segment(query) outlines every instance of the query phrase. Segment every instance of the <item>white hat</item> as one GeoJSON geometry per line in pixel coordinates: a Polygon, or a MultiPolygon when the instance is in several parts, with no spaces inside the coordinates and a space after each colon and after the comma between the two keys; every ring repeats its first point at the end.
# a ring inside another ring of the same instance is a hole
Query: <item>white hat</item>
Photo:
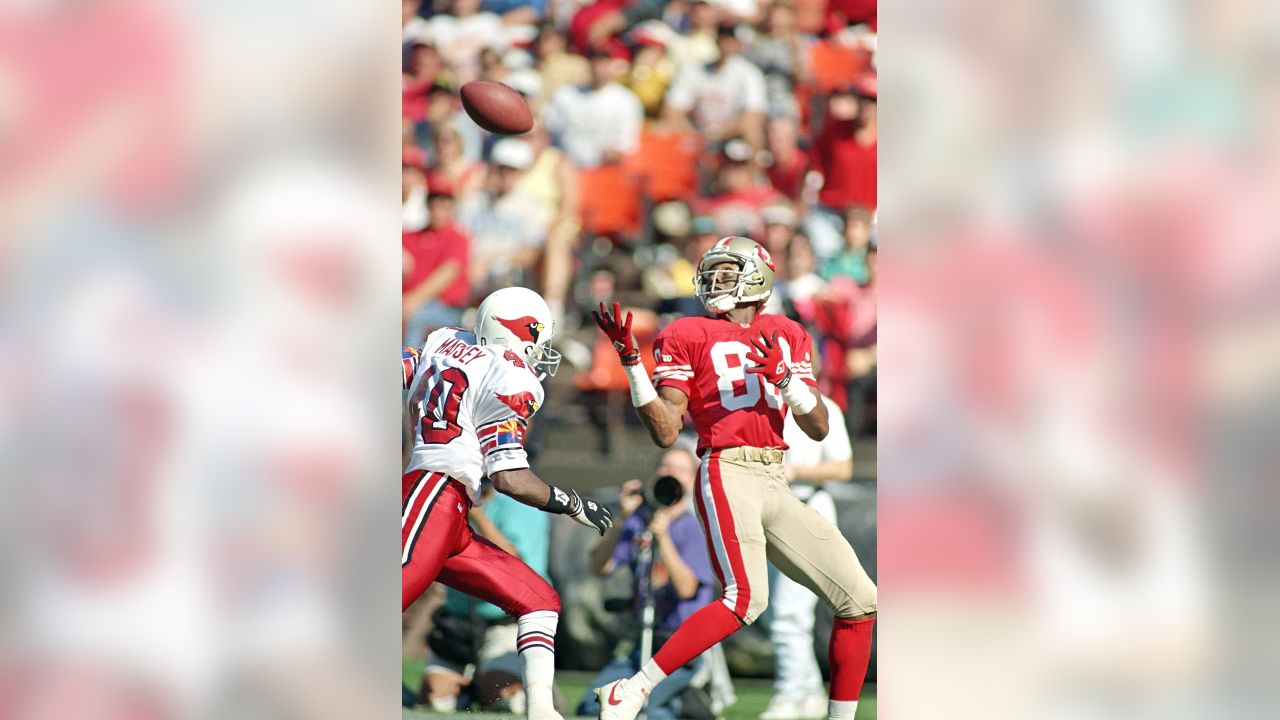
{"type": "Polygon", "coordinates": [[[520,69],[509,73],[504,80],[505,84],[529,98],[536,98],[541,94],[542,86],[541,76],[535,71],[531,69],[520,69]]]}
{"type": "Polygon", "coordinates": [[[490,157],[491,164],[508,167],[520,170],[526,170],[533,164],[534,158],[533,150],[528,143],[521,140],[510,138],[501,139],[493,146],[490,157]]]}

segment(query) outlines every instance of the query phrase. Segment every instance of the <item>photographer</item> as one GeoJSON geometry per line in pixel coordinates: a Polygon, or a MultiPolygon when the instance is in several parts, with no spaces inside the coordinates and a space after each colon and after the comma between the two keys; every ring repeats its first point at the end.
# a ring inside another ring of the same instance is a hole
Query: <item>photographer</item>
{"type": "MultiPolygon", "coordinates": [[[[596,575],[605,576],[624,566],[631,569],[639,614],[646,572],[651,576],[654,608],[654,650],[658,648],[688,616],[712,600],[715,582],[704,535],[690,505],[698,461],[687,449],[673,448],[664,453],[650,481],[631,480],[624,484],[620,500],[621,510],[616,522],[591,553],[591,569],[596,575]],[[644,553],[648,534],[652,537],[652,554],[644,553]],[[652,557],[651,568],[642,559],[652,557]]],[[[689,685],[703,658],[699,657],[674,673],[650,695],[647,716],[652,720],[665,720],[680,714],[680,695],[689,685]]],[[[620,658],[606,666],[588,687],[592,688],[635,673],[641,661],[638,647],[626,658],[620,658]]],[[[600,710],[594,695],[589,689],[578,707],[578,714],[595,716],[600,710]]]]}

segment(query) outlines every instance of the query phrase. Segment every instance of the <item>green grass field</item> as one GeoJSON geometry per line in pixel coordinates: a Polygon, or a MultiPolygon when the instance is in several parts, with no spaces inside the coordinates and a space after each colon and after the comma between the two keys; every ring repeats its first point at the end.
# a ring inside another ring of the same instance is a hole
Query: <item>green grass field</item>
{"type": "MultiPolygon", "coordinates": [[[[735,687],[738,697],[738,702],[725,713],[726,720],[755,720],[768,704],[772,694],[771,682],[765,680],[736,680],[735,687]]],[[[584,692],[592,678],[592,673],[569,672],[565,671],[556,673],[556,683],[567,699],[574,705],[584,692]]],[[[874,684],[868,684],[863,690],[857,716],[858,720],[874,720],[876,716],[876,689],[874,684]]],[[[405,683],[415,690],[421,685],[422,662],[405,661],[403,675],[405,683]]],[[[406,720],[417,720],[423,718],[450,717],[442,714],[422,710],[404,709],[402,717],[406,720]]],[[[460,714],[466,717],[481,720],[489,718],[509,718],[513,716],[477,712],[460,714]]]]}

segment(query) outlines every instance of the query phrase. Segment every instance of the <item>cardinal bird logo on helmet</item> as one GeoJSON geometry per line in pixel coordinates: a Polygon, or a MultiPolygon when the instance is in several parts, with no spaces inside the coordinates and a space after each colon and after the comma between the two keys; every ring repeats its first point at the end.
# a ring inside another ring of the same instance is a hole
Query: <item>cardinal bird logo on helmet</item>
{"type": "Polygon", "coordinates": [[[508,407],[520,417],[526,419],[532,416],[540,406],[533,394],[528,392],[520,392],[510,395],[495,392],[495,395],[498,400],[508,407]]]}
{"type": "Polygon", "coordinates": [[[538,337],[545,328],[544,324],[531,316],[525,316],[513,319],[506,319],[494,315],[495,320],[522,341],[531,342],[537,342],[538,337]]]}

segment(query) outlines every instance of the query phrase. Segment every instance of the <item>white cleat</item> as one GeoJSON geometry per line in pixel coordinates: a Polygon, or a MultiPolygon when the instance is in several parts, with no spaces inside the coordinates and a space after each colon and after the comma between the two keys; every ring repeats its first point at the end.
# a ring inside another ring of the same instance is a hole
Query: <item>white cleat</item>
{"type": "Polygon", "coordinates": [[[563,716],[552,708],[542,708],[536,709],[530,708],[527,713],[526,720],[564,720],[563,716]]]}
{"type": "Polygon", "coordinates": [[[595,690],[600,707],[599,720],[634,720],[642,709],[648,696],[648,692],[633,684],[627,679],[622,679],[605,685],[595,690]]]}

